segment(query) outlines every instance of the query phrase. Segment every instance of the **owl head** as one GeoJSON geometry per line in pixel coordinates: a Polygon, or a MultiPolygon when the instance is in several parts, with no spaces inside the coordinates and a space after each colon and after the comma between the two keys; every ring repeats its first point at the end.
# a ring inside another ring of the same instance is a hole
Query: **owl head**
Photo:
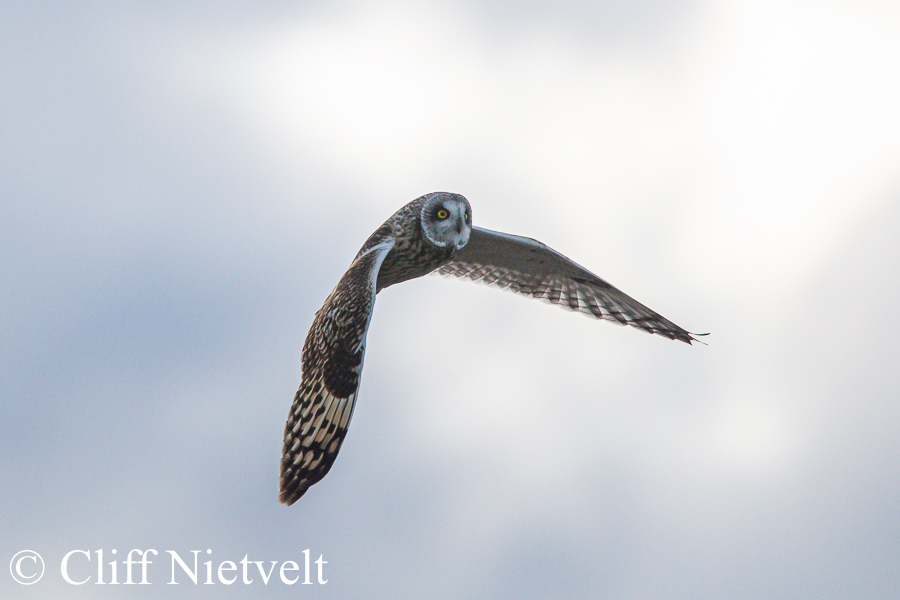
{"type": "Polygon", "coordinates": [[[421,224],[426,238],[435,245],[441,247],[453,246],[458,250],[465,246],[469,239],[472,220],[471,207],[466,198],[458,194],[442,192],[437,192],[426,195],[420,215],[421,224]]]}

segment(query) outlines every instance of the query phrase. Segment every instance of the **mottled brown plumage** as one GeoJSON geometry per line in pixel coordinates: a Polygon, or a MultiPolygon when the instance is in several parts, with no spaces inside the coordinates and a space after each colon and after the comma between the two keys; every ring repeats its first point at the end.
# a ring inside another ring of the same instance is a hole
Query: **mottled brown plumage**
{"type": "Polygon", "coordinates": [[[312,485],[323,478],[331,468],[343,441],[355,404],[365,351],[365,338],[377,292],[388,286],[427,274],[448,261],[456,251],[455,245],[440,247],[427,240],[419,222],[423,205],[433,194],[419,198],[403,207],[374,232],[359,251],[353,262],[316,315],[305,342],[302,355],[303,376],[285,427],[281,467],[280,500],[291,505],[312,485]]]}

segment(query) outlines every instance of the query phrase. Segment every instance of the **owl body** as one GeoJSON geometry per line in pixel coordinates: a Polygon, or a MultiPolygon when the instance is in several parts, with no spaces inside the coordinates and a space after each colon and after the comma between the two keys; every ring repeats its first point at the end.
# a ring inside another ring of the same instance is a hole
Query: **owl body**
{"type": "Polygon", "coordinates": [[[360,251],[360,255],[378,240],[393,239],[393,246],[386,256],[377,276],[376,293],[389,286],[426,275],[450,261],[457,250],[454,244],[439,246],[427,238],[421,222],[422,211],[430,195],[420,198],[408,204],[396,212],[367,242],[360,251]]]}
{"type": "Polygon", "coordinates": [[[402,207],[368,238],[315,317],[302,349],[302,381],[296,394],[285,427],[281,467],[280,500],[290,505],[330,471],[345,436],[357,398],[365,351],[365,342],[377,292],[387,287],[434,272],[482,282],[559,305],[601,319],[627,325],[688,343],[695,341],[693,335],[628,296],[563,255],[535,240],[473,227],[470,203],[461,195],[438,192],[422,196],[402,207]]]}

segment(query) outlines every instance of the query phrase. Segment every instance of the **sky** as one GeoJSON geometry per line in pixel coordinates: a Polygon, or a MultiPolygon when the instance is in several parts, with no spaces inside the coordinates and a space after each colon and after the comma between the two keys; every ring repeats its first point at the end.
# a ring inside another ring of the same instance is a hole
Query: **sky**
{"type": "Polygon", "coordinates": [[[879,0],[668,0],[540,1],[232,2],[5,2],[0,10],[0,494],[0,595],[4,598],[593,598],[618,599],[897,598],[900,592],[900,271],[900,6],[879,0]],[[466,195],[478,226],[540,239],[691,332],[711,332],[704,345],[688,346],[471,283],[430,276],[383,290],[375,306],[359,398],[348,435],[332,471],[291,508],[277,503],[282,427],[300,379],[300,350],[313,316],[369,234],[403,204],[438,189],[466,195]],[[46,572],[33,586],[15,582],[15,558],[22,549],[40,553],[46,572]],[[127,552],[154,549],[146,585],[124,584],[127,552]],[[211,561],[211,584],[195,583],[180,569],[171,585],[171,551],[189,561],[211,561]],[[297,584],[285,584],[277,571],[290,560],[298,564],[297,584]],[[310,585],[303,585],[306,551],[311,559],[310,585]],[[105,563],[105,585],[97,585],[97,562],[105,563]],[[114,562],[120,584],[108,584],[114,562]]]}

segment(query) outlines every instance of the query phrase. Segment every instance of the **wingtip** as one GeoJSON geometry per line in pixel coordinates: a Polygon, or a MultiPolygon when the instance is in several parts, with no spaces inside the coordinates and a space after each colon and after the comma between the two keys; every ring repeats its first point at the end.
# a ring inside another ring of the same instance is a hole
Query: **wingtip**
{"type": "Polygon", "coordinates": [[[689,338],[691,339],[687,342],[692,345],[693,342],[697,342],[704,345],[708,345],[707,343],[701,340],[697,339],[697,337],[701,337],[711,335],[707,332],[705,333],[689,333],[689,338]]]}
{"type": "Polygon", "coordinates": [[[293,505],[300,497],[302,497],[306,490],[300,491],[298,494],[297,490],[292,490],[281,488],[279,495],[279,502],[284,505],[289,506],[293,505]]]}
{"type": "Polygon", "coordinates": [[[279,502],[286,506],[290,506],[302,497],[310,487],[302,485],[303,481],[299,481],[295,478],[291,478],[289,473],[282,472],[279,482],[279,502]]]}

